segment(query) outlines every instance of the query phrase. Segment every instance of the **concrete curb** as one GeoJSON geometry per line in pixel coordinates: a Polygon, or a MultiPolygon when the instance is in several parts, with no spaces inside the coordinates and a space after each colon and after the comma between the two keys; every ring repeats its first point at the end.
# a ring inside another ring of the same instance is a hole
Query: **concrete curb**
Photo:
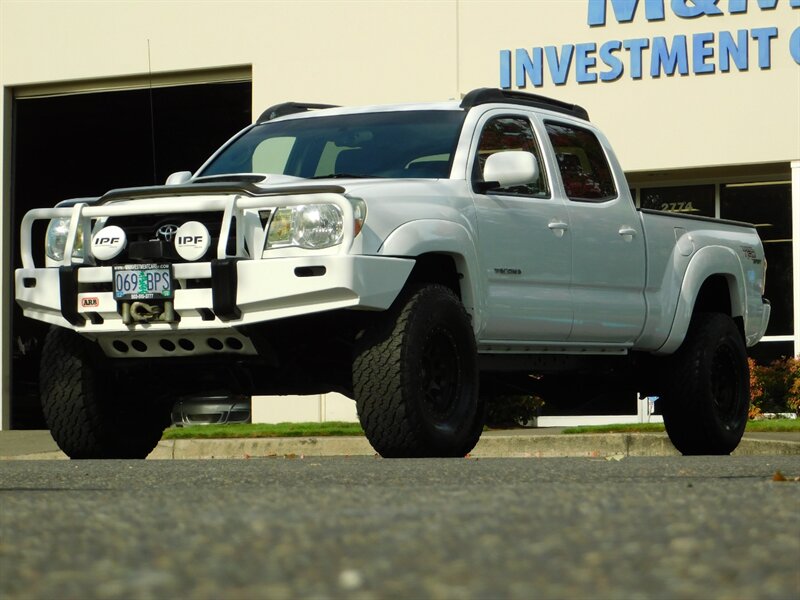
{"type": "Polygon", "coordinates": [[[50,452],[43,452],[18,455],[0,456],[0,460],[6,461],[7,460],[68,460],[68,457],[62,451],[54,451],[50,452]]]}
{"type": "Polygon", "coordinates": [[[364,437],[344,436],[339,437],[258,438],[201,439],[162,440],[148,457],[150,459],[194,459],[239,458],[286,456],[357,456],[364,455],[371,456],[376,453],[364,437]]]}
{"type": "MultiPolygon", "coordinates": [[[[477,458],[518,457],[623,457],[646,456],[680,456],[665,434],[632,434],[539,435],[533,436],[507,435],[484,436],[469,456],[477,458]]],[[[163,440],[148,458],[155,459],[205,459],[298,456],[374,456],[375,452],[364,437],[317,437],[313,438],[277,438],[186,440],[163,440]]],[[[733,455],[800,455],[800,442],[748,439],[744,438],[733,455]]]]}
{"type": "Polygon", "coordinates": [[[732,454],[733,456],[752,455],[756,455],[760,456],[767,455],[800,455],[800,442],[777,440],[754,439],[750,438],[743,438],[737,448],[732,454]]]}
{"type": "MultiPolygon", "coordinates": [[[[536,435],[484,435],[469,456],[476,458],[523,457],[570,457],[615,458],[655,456],[680,456],[665,434],[643,433],[624,434],[536,435]]],[[[375,451],[363,436],[345,437],[251,438],[162,440],[147,458],[156,460],[189,459],[239,459],[273,457],[330,456],[375,456],[375,451]]],[[[800,441],[757,439],[744,437],[733,456],[800,455],[800,441]]],[[[4,460],[62,460],[67,458],[60,450],[39,453],[0,457],[4,460]]]]}
{"type": "Polygon", "coordinates": [[[582,434],[578,435],[505,436],[483,437],[470,456],[476,457],[603,457],[656,456],[680,455],[665,435],[642,434],[582,434]]]}
{"type": "MultiPolygon", "coordinates": [[[[477,457],[634,457],[661,456],[681,456],[673,446],[666,434],[631,433],[629,434],[589,434],[527,437],[511,436],[484,437],[470,455],[477,457]]],[[[748,439],[744,438],[733,454],[737,456],[758,455],[800,455],[800,442],[748,439]]]]}

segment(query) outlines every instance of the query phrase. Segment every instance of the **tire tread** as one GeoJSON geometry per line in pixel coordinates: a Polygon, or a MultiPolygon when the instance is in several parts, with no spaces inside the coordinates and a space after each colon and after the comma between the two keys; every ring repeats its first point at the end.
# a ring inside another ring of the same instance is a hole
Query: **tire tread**
{"type": "MultiPolygon", "coordinates": [[[[670,380],[666,386],[667,391],[662,411],[668,435],[674,446],[685,455],[711,454],[716,455],[729,454],[736,448],[743,433],[747,407],[746,402],[738,431],[731,434],[721,430],[711,402],[707,373],[709,358],[706,354],[720,342],[733,340],[743,368],[747,373],[746,353],[743,342],[735,325],[728,315],[720,313],[697,313],[693,318],[684,343],[674,355],[669,374],[670,380]]],[[[744,377],[739,393],[749,396],[749,377],[744,377]]]]}
{"type": "MultiPolygon", "coordinates": [[[[404,370],[408,351],[404,339],[407,333],[415,324],[414,320],[420,318],[422,305],[441,300],[457,304],[461,313],[460,318],[469,324],[469,317],[461,304],[449,288],[439,285],[425,285],[411,288],[359,341],[353,366],[353,381],[359,419],[371,444],[383,457],[464,456],[478,441],[483,423],[472,431],[461,447],[445,449],[437,447],[426,435],[423,419],[417,406],[404,397],[408,374],[404,370]]],[[[476,356],[474,341],[470,334],[472,345],[469,351],[476,356]]]]}
{"type": "Polygon", "coordinates": [[[99,458],[145,458],[160,440],[166,421],[163,409],[151,401],[140,407],[141,414],[132,417],[129,424],[116,422],[109,412],[111,399],[102,397],[97,371],[87,350],[87,342],[70,330],[53,326],[45,338],[40,367],[40,388],[43,411],[52,436],[62,450],[72,459],[99,458]]]}

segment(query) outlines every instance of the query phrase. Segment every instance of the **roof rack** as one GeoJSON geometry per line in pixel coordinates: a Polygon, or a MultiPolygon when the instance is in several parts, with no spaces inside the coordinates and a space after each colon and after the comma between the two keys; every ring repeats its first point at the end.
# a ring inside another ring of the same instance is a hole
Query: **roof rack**
{"type": "Polygon", "coordinates": [[[257,123],[263,123],[276,118],[292,114],[300,113],[316,109],[333,108],[337,108],[337,105],[319,104],[290,102],[286,102],[269,107],[258,118],[257,123]]]}
{"type": "Polygon", "coordinates": [[[475,106],[490,103],[502,103],[529,106],[558,112],[589,121],[589,114],[583,107],[554,99],[534,94],[511,90],[505,90],[493,88],[480,88],[471,91],[465,95],[461,102],[460,107],[466,110],[475,106]]]}

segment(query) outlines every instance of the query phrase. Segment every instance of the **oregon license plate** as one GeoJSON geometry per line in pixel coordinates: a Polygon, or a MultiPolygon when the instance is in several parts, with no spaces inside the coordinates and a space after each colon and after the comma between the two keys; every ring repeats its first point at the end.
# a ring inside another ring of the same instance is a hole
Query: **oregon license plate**
{"type": "Polygon", "coordinates": [[[148,300],[173,299],[173,282],[171,264],[137,264],[135,265],[118,265],[112,267],[114,299],[119,300],[148,300]]]}

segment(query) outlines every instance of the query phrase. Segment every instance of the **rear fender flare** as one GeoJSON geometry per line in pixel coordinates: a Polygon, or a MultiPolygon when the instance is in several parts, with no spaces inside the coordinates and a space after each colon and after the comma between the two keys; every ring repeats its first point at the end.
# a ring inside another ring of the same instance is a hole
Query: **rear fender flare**
{"type": "Polygon", "coordinates": [[[746,293],[744,283],[744,276],[739,258],[732,249],[721,246],[707,246],[697,252],[688,265],[682,282],[672,327],[665,343],[657,350],[656,354],[672,354],[682,343],[687,333],[700,290],[709,277],[721,274],[726,280],[730,297],[731,317],[742,317],[746,320],[747,314],[746,293]]]}

